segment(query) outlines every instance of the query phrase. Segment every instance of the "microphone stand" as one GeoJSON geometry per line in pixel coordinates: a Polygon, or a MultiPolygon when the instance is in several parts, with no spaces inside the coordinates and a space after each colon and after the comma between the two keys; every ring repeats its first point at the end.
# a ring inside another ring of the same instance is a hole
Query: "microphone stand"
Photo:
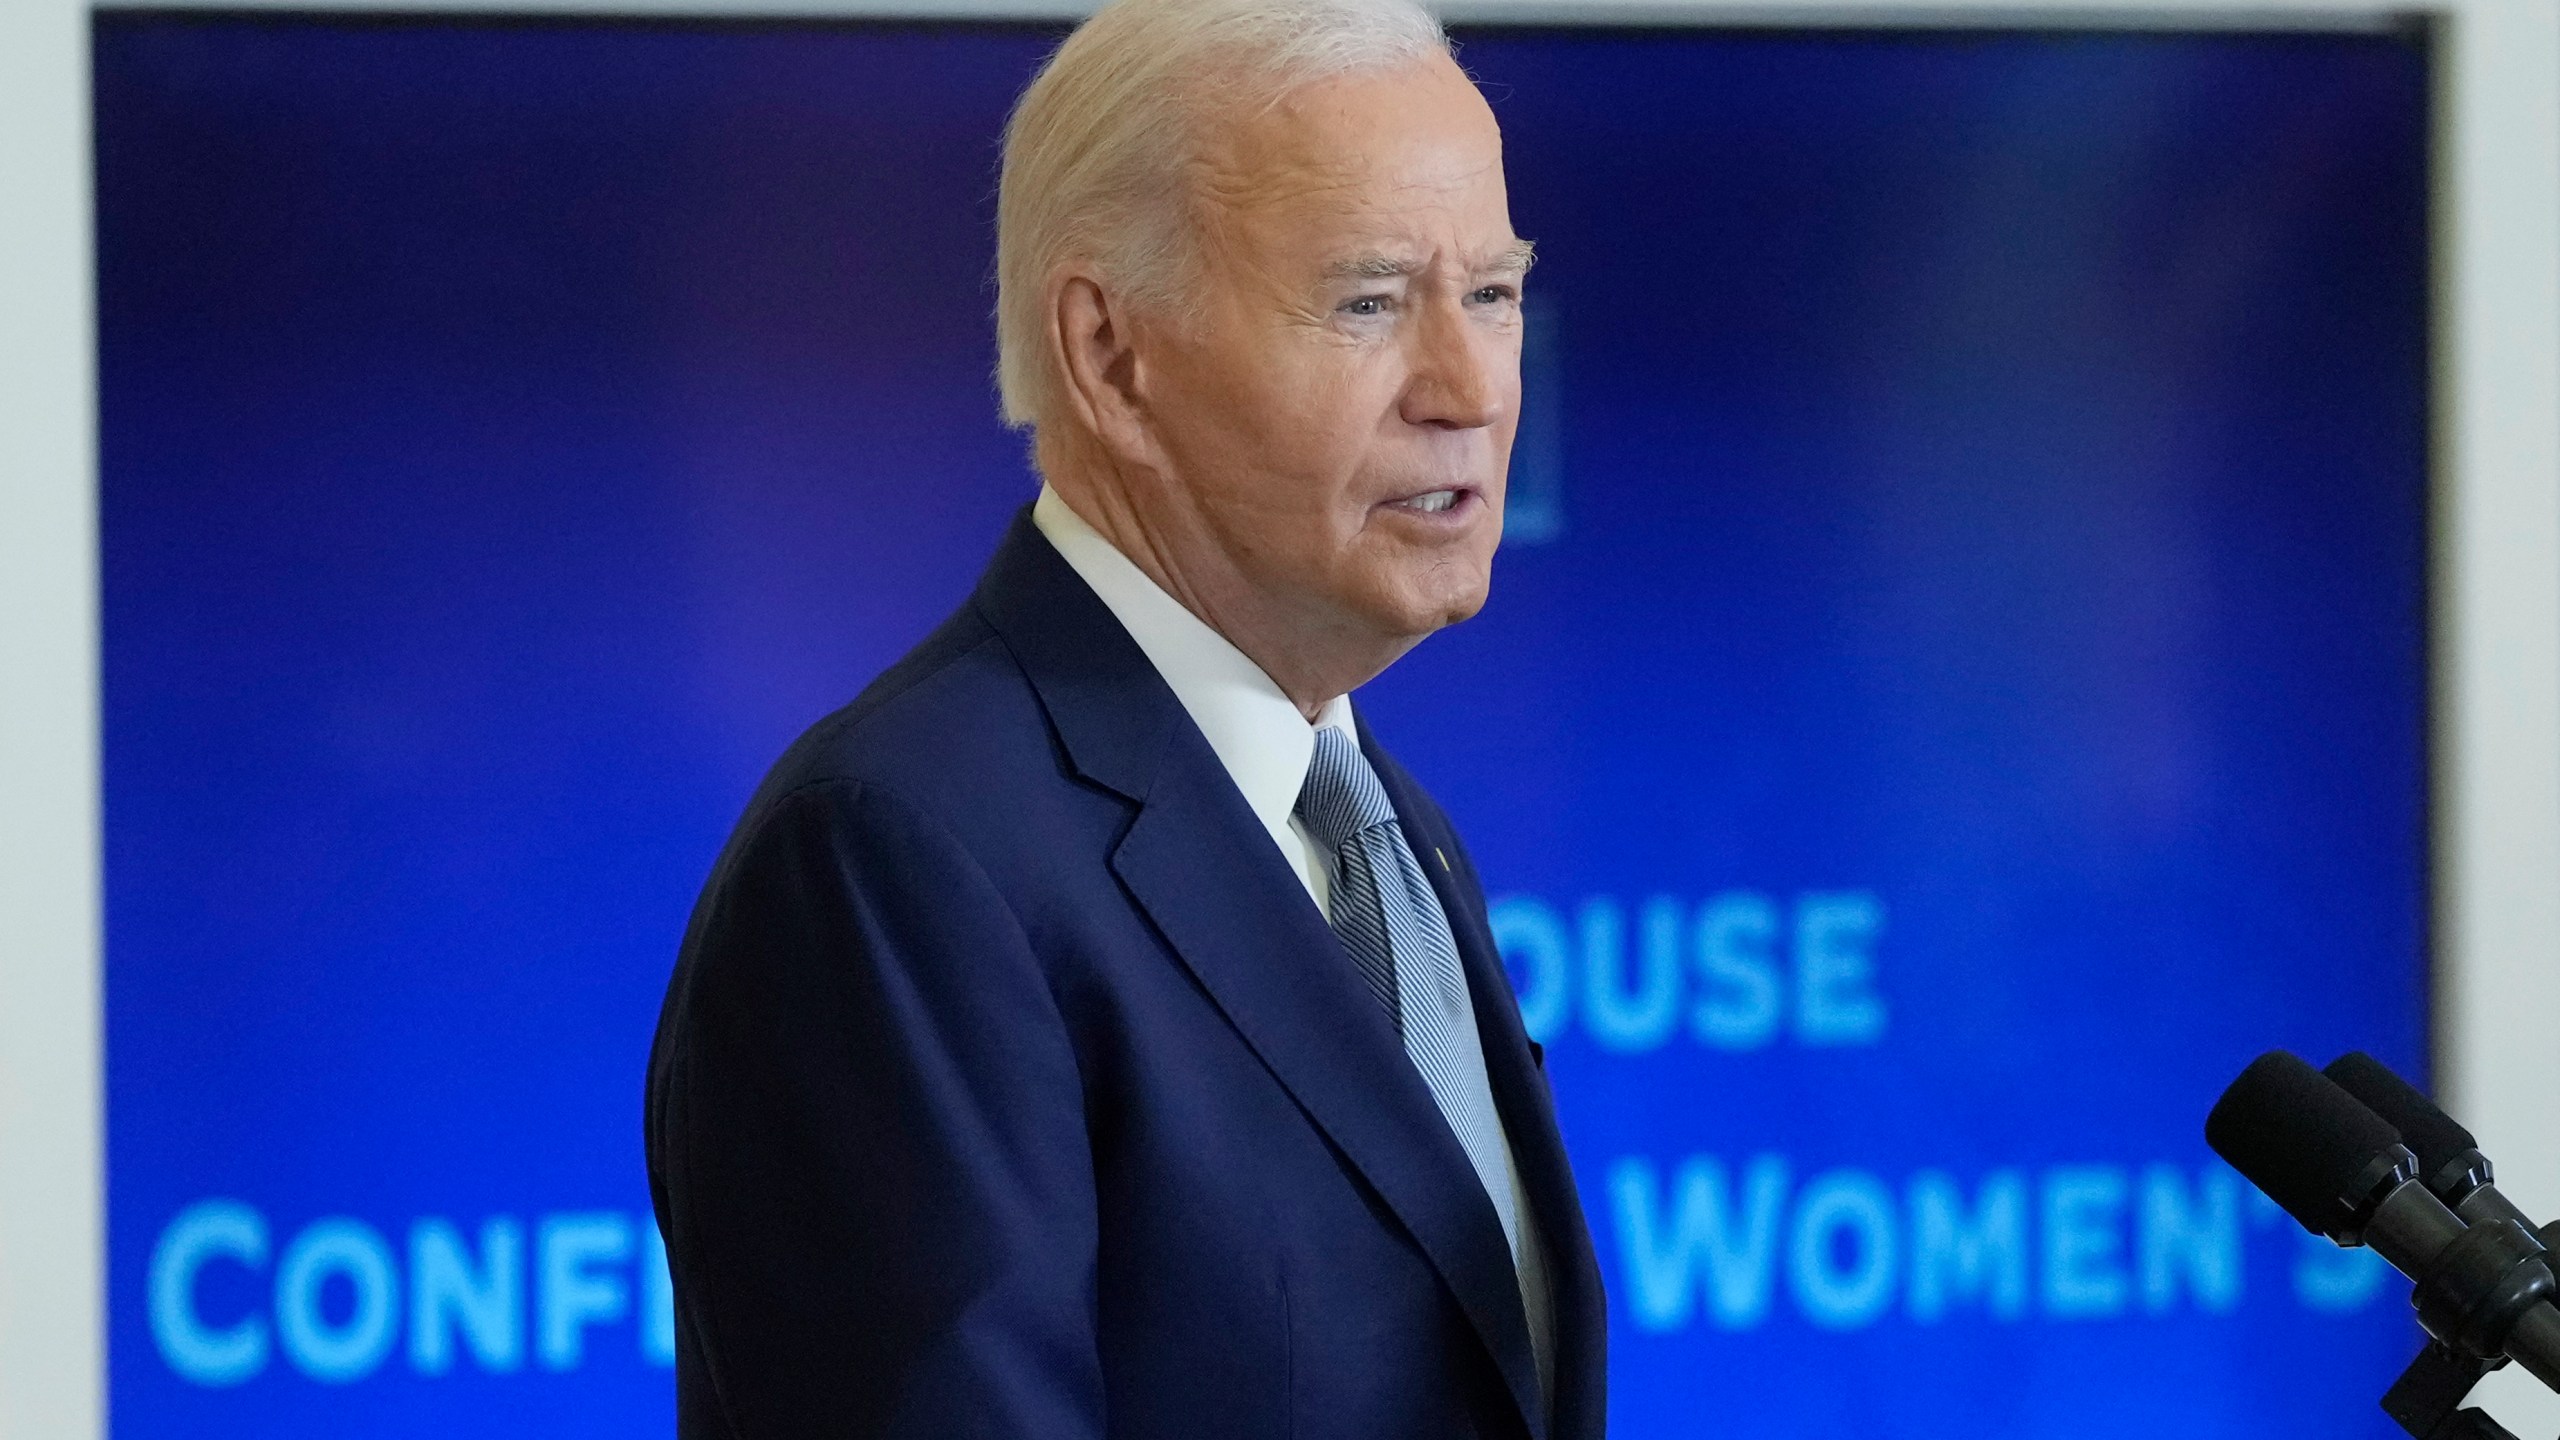
{"type": "MultiPolygon", "coordinates": [[[[2484,1375],[2507,1364],[2506,1356],[2478,1358],[2430,1341],[2382,1398],[2381,1407],[2416,1440],[2519,1440],[2482,1410],[2461,1404],[2484,1375]]],[[[2560,1254],[2560,1220],[2539,1230],[2539,1238],[2554,1254],[2560,1254]]]]}
{"type": "Polygon", "coordinates": [[[2382,1408],[2416,1440],[2518,1440],[2514,1435],[2480,1409],[2461,1406],[2481,1377],[2506,1363],[2504,1356],[2486,1360],[2462,1354],[2432,1341],[2417,1356],[2381,1400],[2382,1408]]]}

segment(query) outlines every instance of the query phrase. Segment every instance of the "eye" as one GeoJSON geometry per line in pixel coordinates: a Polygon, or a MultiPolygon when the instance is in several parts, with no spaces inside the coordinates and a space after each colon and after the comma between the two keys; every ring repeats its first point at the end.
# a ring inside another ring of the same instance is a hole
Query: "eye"
{"type": "Polygon", "coordinates": [[[1512,287],[1505,285],[1489,285],[1473,291],[1468,298],[1473,303],[1487,305],[1501,304],[1517,299],[1517,293],[1512,287]]]}
{"type": "Polygon", "coordinates": [[[1346,301],[1339,307],[1342,313],[1355,316],[1371,317],[1385,314],[1389,303],[1388,297],[1380,295],[1362,295],[1346,301]]]}

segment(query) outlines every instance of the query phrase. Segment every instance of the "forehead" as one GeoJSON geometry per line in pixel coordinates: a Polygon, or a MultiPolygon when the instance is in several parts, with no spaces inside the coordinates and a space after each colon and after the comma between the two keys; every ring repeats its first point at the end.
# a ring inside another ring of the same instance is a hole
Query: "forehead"
{"type": "Polygon", "coordinates": [[[1276,103],[1213,119],[1197,155],[1196,190],[1216,228],[1242,232],[1237,238],[1287,232],[1304,242],[1319,232],[1372,232],[1382,240],[1410,230],[1456,228],[1470,239],[1496,245],[1510,241],[1499,128],[1481,95],[1448,56],[1437,56],[1411,67],[1340,77],[1300,88],[1276,103]]]}

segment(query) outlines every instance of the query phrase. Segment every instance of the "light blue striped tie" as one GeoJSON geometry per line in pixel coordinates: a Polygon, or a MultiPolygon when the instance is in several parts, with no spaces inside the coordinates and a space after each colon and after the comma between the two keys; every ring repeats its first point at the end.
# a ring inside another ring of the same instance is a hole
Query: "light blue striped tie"
{"type": "Polygon", "coordinates": [[[1406,1053],[1423,1078],[1493,1204],[1515,1261],[1542,1385],[1551,1375],[1551,1321],[1542,1255],[1521,1219],[1513,1167],[1489,1083],[1470,994],[1447,916],[1404,838],[1388,795],[1352,737],[1336,727],[1315,731],[1314,754],[1294,812],[1312,837],[1331,853],[1330,923],[1372,992],[1398,1027],[1406,1053]]]}

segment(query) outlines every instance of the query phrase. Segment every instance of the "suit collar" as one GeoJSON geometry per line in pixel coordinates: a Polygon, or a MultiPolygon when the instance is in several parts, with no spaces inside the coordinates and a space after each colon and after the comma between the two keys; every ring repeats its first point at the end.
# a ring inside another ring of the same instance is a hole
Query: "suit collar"
{"type": "Polygon", "coordinates": [[[1036,529],[1026,506],[1014,519],[980,581],[972,603],[1007,644],[1045,707],[1072,768],[1079,777],[1143,803],[1168,740],[1175,734],[1183,713],[1174,696],[1104,603],[1036,529]]]}
{"type": "MultiPolygon", "coordinates": [[[[1508,1246],[1490,1200],[1395,1032],[1314,904],[1160,674],[1106,606],[1031,523],[1027,509],[1011,526],[973,602],[1011,650],[1040,697],[1074,772],[1133,801],[1140,808],[1112,851],[1111,868],[1223,1015],[1398,1219],[1440,1275],[1502,1372],[1530,1435],[1544,1437],[1546,1420],[1508,1246]]],[[[1491,1004],[1478,985],[1479,1016],[1491,1004]]]]}
{"type": "Polygon", "coordinates": [[[1348,697],[1337,697],[1312,727],[1297,706],[1251,658],[1168,593],[1046,485],[1032,509],[1033,524],[1128,633],[1205,738],[1259,822],[1286,854],[1302,854],[1289,826],[1310,762],[1314,727],[1352,728],[1348,697]]]}
{"type": "Polygon", "coordinates": [[[1606,1300],[1583,1211],[1540,1062],[1525,1030],[1465,852],[1414,779],[1370,738],[1363,724],[1362,741],[1451,924],[1470,986],[1491,1087],[1546,1249],[1556,1338],[1553,1434],[1559,1437],[1599,1436],[1606,1432],[1606,1300]]]}
{"type": "Polygon", "coordinates": [[[1311,899],[1274,849],[1255,835],[1240,797],[1195,735],[1170,749],[1143,806],[1112,855],[1113,870],[1227,1019],[1398,1219],[1433,1265],[1493,1357],[1534,1436],[1545,1434],[1538,1383],[1509,1246],[1488,1195],[1390,1022],[1311,899]]]}

